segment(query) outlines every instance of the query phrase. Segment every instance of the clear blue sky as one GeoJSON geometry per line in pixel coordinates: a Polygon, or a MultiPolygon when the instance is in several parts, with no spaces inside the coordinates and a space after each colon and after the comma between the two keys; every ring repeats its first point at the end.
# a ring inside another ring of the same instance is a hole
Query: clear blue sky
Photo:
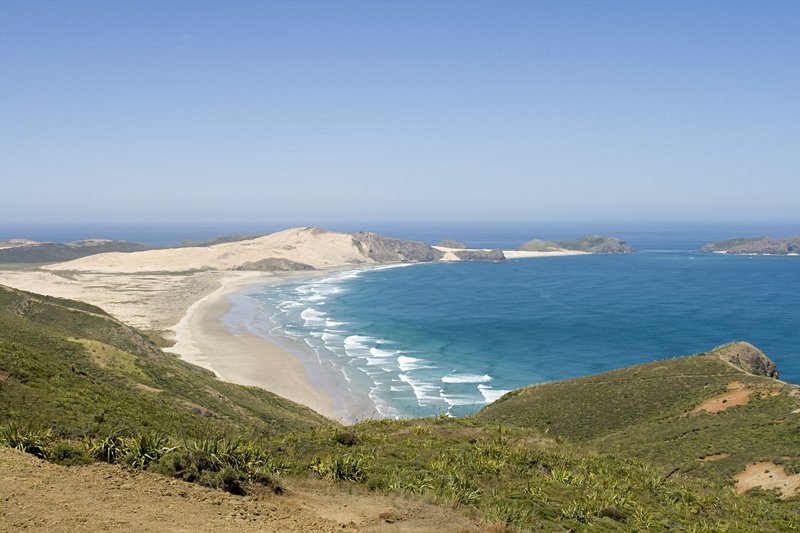
{"type": "Polygon", "coordinates": [[[800,2],[794,1],[583,1],[378,1],[264,2],[0,0],[0,223],[55,222],[400,221],[628,220],[632,221],[797,222],[800,193],[800,2]]]}

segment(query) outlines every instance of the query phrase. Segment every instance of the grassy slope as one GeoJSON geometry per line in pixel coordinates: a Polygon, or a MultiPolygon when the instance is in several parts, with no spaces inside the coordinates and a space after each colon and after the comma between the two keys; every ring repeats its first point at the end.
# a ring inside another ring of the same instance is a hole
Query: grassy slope
{"type": "Polygon", "coordinates": [[[500,423],[539,429],[547,433],[590,445],[599,451],[651,461],[669,468],[729,483],[730,477],[751,462],[779,458],[791,473],[800,470],[800,415],[792,412],[798,408],[797,387],[768,378],[745,373],[723,362],[715,351],[711,353],[644,364],[588,377],[528,387],[513,392],[481,411],[476,418],[487,423],[500,423]],[[717,413],[689,413],[695,406],[708,399],[724,393],[731,382],[739,382],[754,390],[748,403],[717,413]],[[700,459],[712,454],[731,454],[717,461],[705,462],[700,459]]]}
{"type": "Polygon", "coordinates": [[[134,431],[148,427],[178,437],[201,433],[208,427],[265,434],[328,425],[328,421],[311,410],[259,389],[220,382],[211,373],[162,352],[143,334],[117,321],[96,307],[78,302],[41,296],[0,286],[0,420],[13,418],[28,423],[48,425],[67,435],[105,432],[115,427],[124,427],[134,431]]]}
{"type": "MultiPolygon", "coordinates": [[[[259,390],[220,382],[207,372],[162,353],[146,337],[90,305],[0,288],[0,423],[12,418],[53,427],[66,435],[103,434],[115,426],[159,431],[179,442],[214,433],[247,433],[253,428],[270,467],[289,476],[318,476],[336,481],[362,483],[379,492],[416,494],[452,506],[488,521],[527,530],[592,530],[789,531],[800,526],[795,502],[777,502],[772,494],[737,497],[729,487],[681,473],[671,475],[657,457],[654,464],[633,459],[647,443],[627,437],[613,440],[645,419],[655,424],[723,386],[730,378],[749,379],[727,365],[717,366],[711,358],[697,358],[656,395],[639,385],[656,379],[665,363],[631,369],[638,379],[636,388],[627,380],[599,380],[597,385],[575,387],[569,382],[522,390],[475,417],[366,422],[345,430],[299,406],[259,390]],[[528,397],[532,391],[548,391],[549,412],[528,397]],[[623,394],[633,395],[637,409],[629,413],[630,399],[613,400],[623,394]],[[595,409],[599,402],[618,406],[612,410],[595,409]],[[495,409],[505,409],[522,400],[503,417],[495,409]],[[595,443],[614,454],[597,454],[595,443]],[[631,453],[618,448],[629,441],[631,453]]],[[[153,469],[186,479],[186,457],[198,457],[197,447],[187,444],[163,457],[153,469]]]]}

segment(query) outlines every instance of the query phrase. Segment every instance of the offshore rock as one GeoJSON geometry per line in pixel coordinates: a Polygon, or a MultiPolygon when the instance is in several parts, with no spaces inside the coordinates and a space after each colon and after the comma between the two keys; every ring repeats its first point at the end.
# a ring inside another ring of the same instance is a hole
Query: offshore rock
{"type": "Polygon", "coordinates": [[[443,253],[422,242],[394,239],[370,232],[360,232],[352,234],[353,244],[375,262],[428,262],[435,261],[443,257],[443,253]]]}

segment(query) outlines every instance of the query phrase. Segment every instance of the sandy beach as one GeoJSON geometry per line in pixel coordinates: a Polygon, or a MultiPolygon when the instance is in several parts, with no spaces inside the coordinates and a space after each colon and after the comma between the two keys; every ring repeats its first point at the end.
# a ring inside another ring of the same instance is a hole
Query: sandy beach
{"type": "Polygon", "coordinates": [[[368,399],[358,399],[328,376],[321,375],[324,371],[316,361],[297,350],[290,352],[261,336],[247,332],[245,324],[225,323],[221,319],[232,306],[228,296],[254,285],[265,285],[325,275],[327,271],[269,274],[223,281],[218,289],[192,304],[178,323],[170,329],[174,334],[175,345],[165,351],[175,353],[188,362],[212,371],[222,380],[244,385],[257,386],[288,399],[307,406],[332,419],[345,423],[353,422],[373,415],[373,408],[368,399]]]}

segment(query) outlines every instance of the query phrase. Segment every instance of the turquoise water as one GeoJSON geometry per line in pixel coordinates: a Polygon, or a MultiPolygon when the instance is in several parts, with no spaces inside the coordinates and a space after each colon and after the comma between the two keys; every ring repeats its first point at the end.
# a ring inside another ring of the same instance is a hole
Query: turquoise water
{"type": "Polygon", "coordinates": [[[778,364],[783,380],[800,383],[800,326],[798,322],[800,257],[729,256],[681,251],[650,251],[627,255],[598,255],[516,260],[503,263],[443,263],[344,272],[317,279],[252,289],[239,300],[238,308],[247,307],[253,330],[269,336],[293,338],[313,354],[311,373],[321,370],[336,375],[357,395],[369,395],[379,416],[398,417],[447,413],[458,415],[473,412],[511,389],[525,385],[585,375],[662,358],[704,351],[729,341],[746,340],[760,347],[778,364]]]}

